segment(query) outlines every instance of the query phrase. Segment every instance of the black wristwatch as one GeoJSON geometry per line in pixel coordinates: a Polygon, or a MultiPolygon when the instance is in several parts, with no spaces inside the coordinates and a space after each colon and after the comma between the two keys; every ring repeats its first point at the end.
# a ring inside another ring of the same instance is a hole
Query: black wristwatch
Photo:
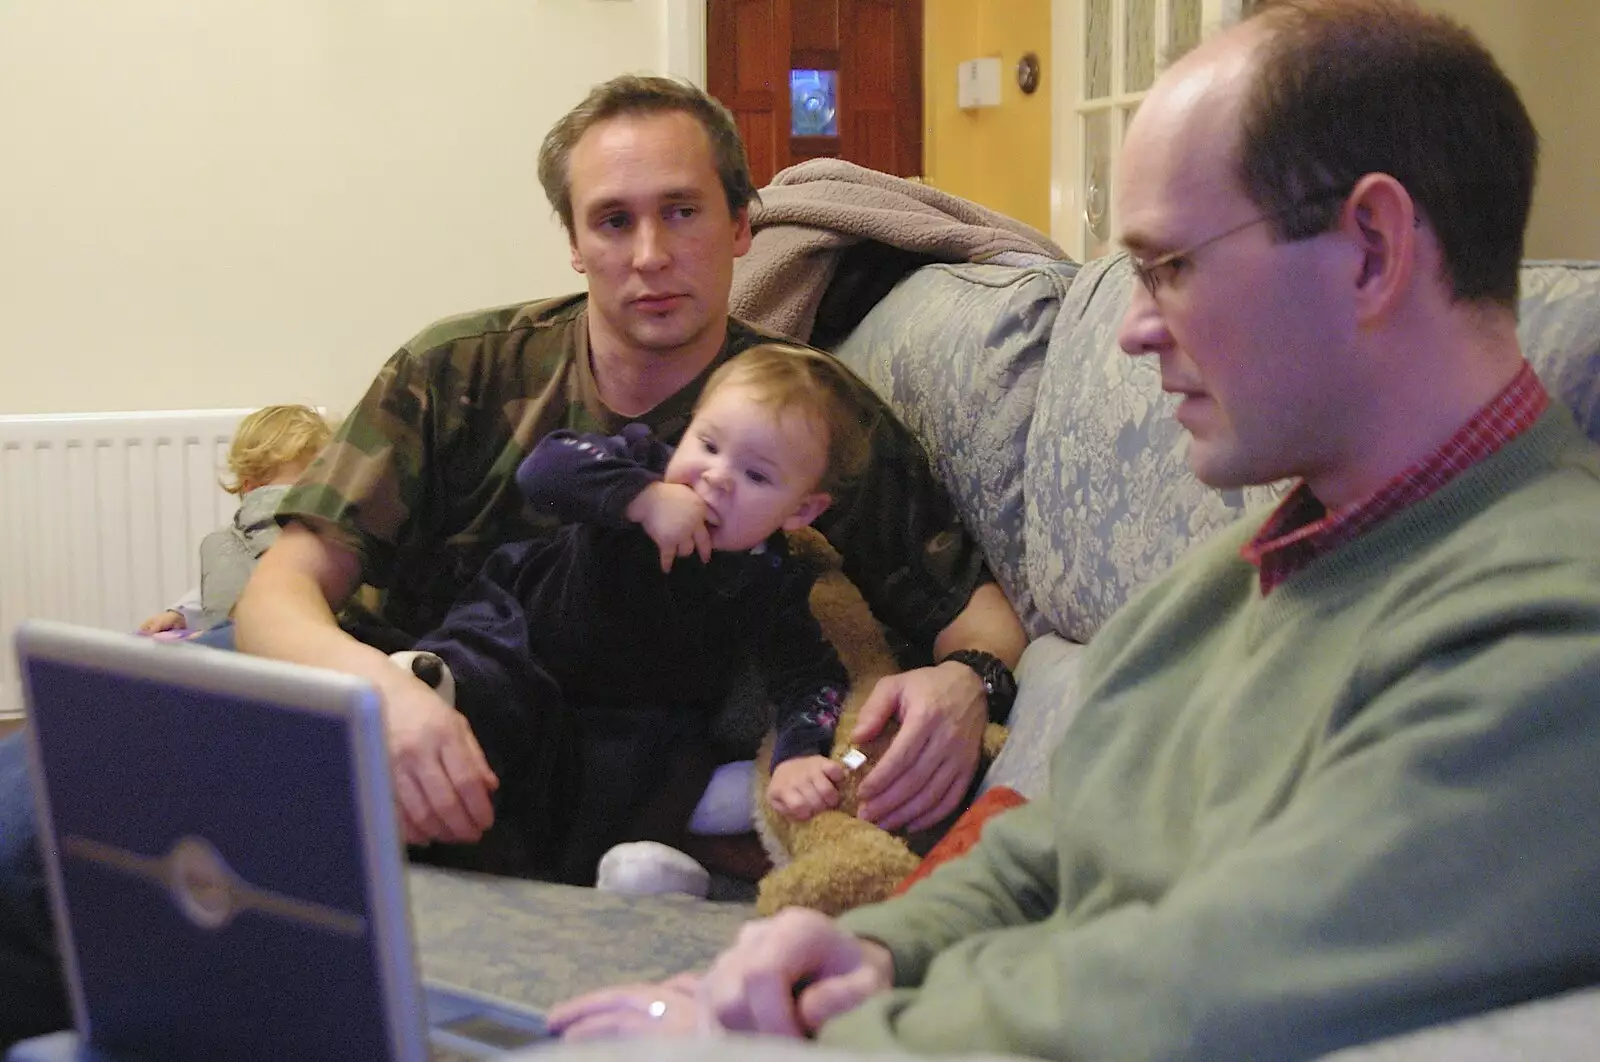
{"type": "Polygon", "coordinates": [[[1007,665],[993,654],[975,649],[960,649],[947,655],[939,662],[954,661],[968,666],[978,675],[984,686],[987,697],[989,720],[998,723],[1006,723],[1018,692],[1015,676],[1007,665]]]}

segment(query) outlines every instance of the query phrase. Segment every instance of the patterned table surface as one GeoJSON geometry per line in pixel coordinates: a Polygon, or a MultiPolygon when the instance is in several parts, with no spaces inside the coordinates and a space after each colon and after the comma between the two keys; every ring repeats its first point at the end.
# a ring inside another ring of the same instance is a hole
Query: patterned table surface
{"type": "Polygon", "coordinates": [[[420,964],[425,977],[543,1008],[582,991],[630,980],[652,980],[704,965],[731,940],[740,924],[755,915],[747,904],[709,902],[686,897],[631,897],[581,888],[413,866],[409,871],[410,904],[420,964]]]}

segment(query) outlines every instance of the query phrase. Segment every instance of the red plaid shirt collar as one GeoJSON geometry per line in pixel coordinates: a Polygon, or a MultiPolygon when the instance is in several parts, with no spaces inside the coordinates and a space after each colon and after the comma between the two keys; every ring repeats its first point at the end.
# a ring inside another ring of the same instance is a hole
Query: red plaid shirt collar
{"type": "Polygon", "coordinates": [[[1438,450],[1409,467],[1364,500],[1329,514],[1303,481],[1297,484],[1256,534],[1240,551],[1242,557],[1258,569],[1263,596],[1312,562],[1341,548],[1385,519],[1431,495],[1461,473],[1485,459],[1532,426],[1549,405],[1549,393],[1526,362],[1522,369],[1500,394],[1480,410],[1438,450]]]}

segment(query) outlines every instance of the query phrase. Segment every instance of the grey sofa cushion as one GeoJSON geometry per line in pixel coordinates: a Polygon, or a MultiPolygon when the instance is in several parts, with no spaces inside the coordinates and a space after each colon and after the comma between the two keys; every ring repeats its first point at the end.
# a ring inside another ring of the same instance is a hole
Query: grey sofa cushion
{"type": "Polygon", "coordinates": [[[1062,263],[1050,267],[1020,268],[986,265],[930,265],[915,271],[884,297],[834,352],[883,396],[919,438],[953,497],[963,523],[977,535],[996,578],[1033,634],[1044,630],[1028,593],[1023,567],[1023,444],[1028,435],[1039,375],[1075,265],[1062,263]]]}
{"type": "Polygon", "coordinates": [[[1087,642],[1136,589],[1167,570],[1191,545],[1238,518],[1248,504],[1269,504],[1277,493],[1271,488],[1221,492],[1206,487],[1192,476],[1185,461],[1187,437],[1172,415],[1177,398],[1162,393],[1156,359],[1129,357],[1118,348],[1117,332],[1128,302],[1132,273],[1125,253],[1085,263],[1066,298],[1046,360],[1027,446],[1023,491],[1026,501],[1024,538],[1027,581],[1036,605],[1053,629],[1073,641],[1087,642]]]}
{"type": "Polygon", "coordinates": [[[1569,406],[1590,438],[1600,442],[1600,262],[1529,262],[1522,267],[1518,333],[1527,357],[1552,393],[1569,406]]]}
{"type": "Polygon", "coordinates": [[[1032,800],[1046,796],[1050,759],[1076,713],[1079,703],[1079,678],[1081,658],[1087,647],[1048,633],[1032,641],[1023,654],[1016,671],[1019,689],[1009,722],[1008,741],[983,778],[979,791],[1006,785],[1032,800]]]}
{"type": "Polygon", "coordinates": [[[1588,1062],[1600,1056],[1600,990],[1592,989],[1494,1011],[1483,1015],[1326,1055],[1322,1062],[1588,1062]]]}
{"type": "MultiPolygon", "coordinates": [[[[806,1041],[727,1035],[679,1040],[624,1040],[583,1044],[563,1044],[530,1048],[504,1057],[507,1062],[620,1062],[806,1062],[916,1062],[927,1057],[895,1051],[855,1050],[822,1046],[806,1041]]],[[[1028,1062],[1013,1056],[977,1055],[946,1055],[945,1062],[1028,1062]]]]}
{"type": "MultiPolygon", "coordinates": [[[[1172,416],[1177,398],[1160,392],[1159,368],[1154,358],[1130,358],[1117,345],[1117,330],[1127,306],[1132,276],[1126,254],[1116,254],[1087,263],[1076,277],[1061,312],[1039,384],[1024,476],[1026,584],[1036,606],[1053,629],[1074,640],[1087,641],[1136,589],[1164,572],[1193,545],[1250,509],[1265,510],[1281,495],[1284,485],[1217,492],[1194,479],[1185,462],[1187,438],[1172,416]]],[[[1519,332],[1528,358],[1554,395],[1572,408],[1589,436],[1600,442],[1600,262],[1530,262],[1523,266],[1519,332]]]]}

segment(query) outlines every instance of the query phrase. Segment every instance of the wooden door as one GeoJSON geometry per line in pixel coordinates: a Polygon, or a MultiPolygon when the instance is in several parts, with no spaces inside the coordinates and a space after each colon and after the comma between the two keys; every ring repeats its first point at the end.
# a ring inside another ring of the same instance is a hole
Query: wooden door
{"type": "Polygon", "coordinates": [[[707,88],[735,114],[757,184],[766,185],[778,170],[809,158],[836,157],[904,177],[922,173],[922,0],[709,0],[707,24],[707,88]]]}

